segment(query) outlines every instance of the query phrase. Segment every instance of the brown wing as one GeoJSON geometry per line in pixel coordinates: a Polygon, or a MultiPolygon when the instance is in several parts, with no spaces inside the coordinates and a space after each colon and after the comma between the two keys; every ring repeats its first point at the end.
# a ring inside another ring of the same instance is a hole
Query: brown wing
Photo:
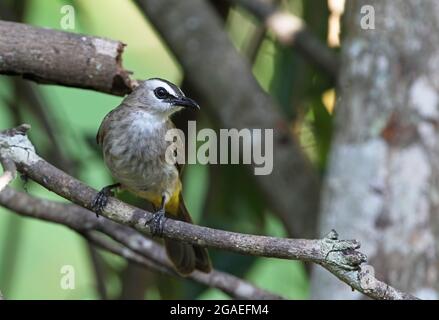
{"type": "MultiPolygon", "coordinates": [[[[180,178],[181,177],[183,172],[184,166],[184,164],[180,164],[176,162],[175,165],[179,173],[180,178]]],[[[176,127],[172,121],[170,120],[168,120],[167,123],[167,130],[171,129],[175,129],[176,127]]],[[[185,152],[187,151],[186,148],[186,143],[185,146],[185,152]]]]}
{"type": "Polygon", "coordinates": [[[103,140],[108,130],[108,126],[110,121],[112,121],[110,119],[112,115],[118,108],[115,108],[106,115],[102,121],[97,133],[96,137],[96,141],[98,145],[102,146],[103,144],[103,140]]]}
{"type": "Polygon", "coordinates": [[[182,177],[184,166],[184,164],[182,164],[176,163],[175,166],[177,169],[179,173],[179,176],[182,177]]]}

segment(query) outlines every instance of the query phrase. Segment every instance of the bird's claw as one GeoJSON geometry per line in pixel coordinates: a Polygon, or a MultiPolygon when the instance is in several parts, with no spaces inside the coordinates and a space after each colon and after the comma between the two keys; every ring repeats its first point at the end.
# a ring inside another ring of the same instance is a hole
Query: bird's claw
{"type": "Polygon", "coordinates": [[[111,188],[105,187],[96,195],[97,196],[93,199],[91,207],[94,212],[95,212],[97,217],[102,213],[104,209],[108,202],[108,198],[114,194],[112,193],[111,188]]]}
{"type": "Polygon", "coordinates": [[[147,224],[150,228],[152,236],[162,236],[163,234],[164,228],[164,224],[166,220],[165,211],[164,209],[161,209],[153,213],[152,217],[145,222],[145,227],[147,224]]]}

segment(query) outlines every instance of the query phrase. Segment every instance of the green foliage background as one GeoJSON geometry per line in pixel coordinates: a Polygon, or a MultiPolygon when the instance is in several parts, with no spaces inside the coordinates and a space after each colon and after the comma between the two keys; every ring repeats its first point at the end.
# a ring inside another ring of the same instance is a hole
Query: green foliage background
{"type": "MultiPolygon", "coordinates": [[[[65,227],[21,217],[0,207],[0,288],[7,299],[99,299],[88,246],[81,237],[65,227]],[[75,269],[76,286],[74,290],[63,290],[60,286],[62,265],[72,265],[75,269]]],[[[138,79],[161,77],[179,84],[183,77],[180,67],[149,24],[131,1],[123,0],[64,1],[50,0],[24,0],[26,6],[24,21],[33,25],[60,29],[61,6],[72,3],[76,10],[76,28],[71,31],[120,40],[127,44],[124,56],[124,65],[138,79]]],[[[299,122],[304,130],[299,131],[306,149],[318,167],[323,168],[329,143],[331,118],[321,102],[321,93],[330,87],[328,81],[311,68],[303,66],[303,59],[288,49],[280,48],[269,36],[263,41],[254,66],[254,74],[264,88],[273,94],[294,126],[299,122]],[[319,122],[318,131],[313,127],[319,122]]],[[[198,223],[229,230],[277,236],[286,236],[282,223],[267,210],[251,180],[239,167],[224,167],[219,174],[205,166],[191,165],[185,170],[184,193],[188,207],[198,223]],[[213,185],[218,192],[216,199],[209,199],[208,190],[213,185]]],[[[55,126],[64,154],[76,164],[75,176],[98,190],[112,181],[93,142],[102,117],[121,102],[121,98],[85,90],[32,84],[41,94],[41,99],[55,126]]],[[[214,264],[218,269],[225,270],[249,280],[259,286],[293,299],[308,298],[309,286],[304,266],[300,262],[244,257],[212,250],[214,264]]],[[[150,299],[169,297],[207,299],[228,297],[218,290],[202,288],[188,281],[164,279],[158,276],[146,289],[145,297],[150,299]]],[[[324,1],[306,1],[292,0],[283,2],[288,9],[311,22],[315,21],[317,33],[325,40],[327,9],[324,1]]],[[[228,18],[226,27],[236,47],[243,52],[256,25],[254,18],[239,10],[233,10],[228,18]]],[[[121,274],[128,262],[109,254],[101,252],[106,270],[106,282],[110,299],[119,297],[122,285],[121,274]]],[[[49,155],[51,144],[43,128],[30,110],[33,106],[23,106],[21,115],[24,121],[32,125],[31,138],[40,154],[49,155]]],[[[12,77],[0,76],[0,129],[11,127],[15,123],[6,103],[17,97],[13,91],[12,77]]],[[[29,181],[25,187],[30,194],[60,201],[64,200],[29,181]]],[[[19,180],[13,183],[15,188],[22,189],[25,183],[19,180]]],[[[203,125],[208,126],[209,121],[204,114],[201,118],[203,125]]]]}

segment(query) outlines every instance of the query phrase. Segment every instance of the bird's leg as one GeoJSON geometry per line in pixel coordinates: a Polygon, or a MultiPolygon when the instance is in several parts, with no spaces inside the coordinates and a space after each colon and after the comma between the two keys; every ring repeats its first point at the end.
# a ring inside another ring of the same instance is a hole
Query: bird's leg
{"type": "Polygon", "coordinates": [[[152,236],[160,236],[163,234],[164,224],[165,220],[166,222],[165,211],[166,197],[162,195],[161,205],[159,209],[157,211],[153,213],[152,217],[148,220],[146,221],[145,225],[149,225],[150,227],[151,232],[152,236]]]}
{"type": "Polygon", "coordinates": [[[121,186],[121,184],[120,183],[116,183],[105,187],[101,189],[101,191],[96,195],[97,196],[93,199],[91,207],[94,212],[95,212],[97,217],[100,215],[107,204],[108,200],[109,197],[114,195],[113,190],[121,186]]]}

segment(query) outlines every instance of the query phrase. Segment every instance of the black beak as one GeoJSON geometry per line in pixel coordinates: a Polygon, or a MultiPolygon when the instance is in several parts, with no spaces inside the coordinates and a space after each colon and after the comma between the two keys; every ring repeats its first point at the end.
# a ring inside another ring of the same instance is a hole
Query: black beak
{"type": "Polygon", "coordinates": [[[177,106],[188,108],[195,110],[199,110],[200,108],[197,102],[194,100],[190,98],[183,96],[181,97],[177,97],[172,99],[172,105],[177,106]]]}

